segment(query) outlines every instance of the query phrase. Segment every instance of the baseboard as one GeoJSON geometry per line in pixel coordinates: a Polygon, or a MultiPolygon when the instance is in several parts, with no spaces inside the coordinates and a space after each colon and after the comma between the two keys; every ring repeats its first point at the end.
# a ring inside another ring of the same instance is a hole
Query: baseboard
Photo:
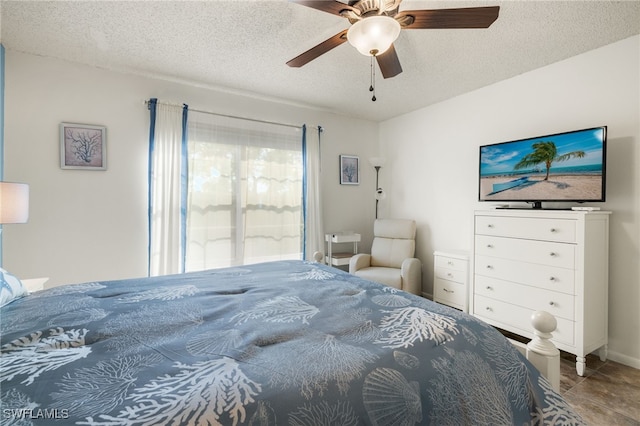
{"type": "Polygon", "coordinates": [[[607,355],[607,359],[611,360],[613,361],[633,368],[640,369],[640,359],[635,358],[609,350],[608,349],[607,355]]]}
{"type": "Polygon", "coordinates": [[[428,293],[423,292],[421,293],[422,297],[429,299],[429,300],[433,300],[433,296],[432,294],[428,294],[428,293]]]}

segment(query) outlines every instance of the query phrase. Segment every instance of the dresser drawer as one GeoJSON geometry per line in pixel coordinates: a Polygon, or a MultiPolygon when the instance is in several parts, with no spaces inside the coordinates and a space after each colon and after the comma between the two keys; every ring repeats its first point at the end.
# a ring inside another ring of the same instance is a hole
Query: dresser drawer
{"type": "Polygon", "coordinates": [[[483,276],[532,286],[568,294],[575,294],[575,274],[574,270],[543,265],[534,265],[530,263],[487,256],[477,255],[475,258],[475,266],[476,282],[479,276],[483,276]]]}
{"type": "Polygon", "coordinates": [[[459,308],[459,309],[464,310],[467,295],[466,294],[466,285],[461,283],[436,278],[434,282],[434,300],[437,302],[442,303],[459,308]]]}
{"type": "Polygon", "coordinates": [[[532,263],[572,269],[575,267],[575,245],[573,244],[508,238],[484,235],[477,235],[475,241],[475,254],[484,255],[522,261],[532,263]]]}
{"type": "Polygon", "coordinates": [[[572,243],[576,242],[576,221],[572,219],[542,218],[510,217],[484,216],[476,216],[475,221],[476,234],[509,237],[536,240],[572,243]]]}
{"type": "Polygon", "coordinates": [[[460,283],[466,283],[467,279],[467,270],[457,270],[446,268],[436,266],[435,271],[435,277],[440,279],[454,281],[460,283]]]}
{"type": "Polygon", "coordinates": [[[460,271],[466,271],[468,262],[467,259],[460,259],[449,257],[435,256],[435,268],[441,268],[452,269],[460,271]]]}
{"type": "MultiPolygon", "coordinates": [[[[533,327],[531,323],[531,316],[534,310],[510,304],[497,300],[478,295],[474,297],[474,311],[477,316],[498,327],[526,336],[532,337],[533,333],[533,327]]],[[[572,346],[574,345],[574,322],[561,318],[556,318],[557,322],[557,329],[552,333],[554,341],[572,346]]]]}
{"type": "Polygon", "coordinates": [[[514,283],[481,276],[476,276],[475,294],[488,297],[508,303],[533,310],[543,310],[548,312],[558,318],[564,318],[574,322],[574,310],[575,296],[564,293],[557,292],[514,283]]]}

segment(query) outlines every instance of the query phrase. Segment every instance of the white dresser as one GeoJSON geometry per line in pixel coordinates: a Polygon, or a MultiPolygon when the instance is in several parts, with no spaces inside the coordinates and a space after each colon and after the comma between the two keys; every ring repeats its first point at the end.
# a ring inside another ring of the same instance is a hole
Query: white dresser
{"type": "Polygon", "coordinates": [[[536,310],[544,310],[554,315],[559,323],[552,339],[559,349],[576,355],[576,369],[579,375],[585,375],[585,356],[599,348],[600,359],[606,359],[608,332],[608,265],[609,211],[505,210],[475,211],[473,268],[470,312],[492,325],[529,338],[533,337],[530,327],[530,316],[536,310]]]}
{"type": "Polygon", "coordinates": [[[434,288],[433,293],[434,301],[468,312],[468,293],[469,271],[468,273],[469,256],[467,252],[458,250],[434,251],[434,288]]]}

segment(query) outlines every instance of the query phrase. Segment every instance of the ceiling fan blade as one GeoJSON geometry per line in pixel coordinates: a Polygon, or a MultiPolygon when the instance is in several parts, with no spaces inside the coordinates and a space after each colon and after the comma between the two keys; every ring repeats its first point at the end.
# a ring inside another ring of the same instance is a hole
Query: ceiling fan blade
{"type": "Polygon", "coordinates": [[[499,6],[491,6],[489,7],[479,7],[448,9],[416,10],[399,12],[395,17],[401,24],[405,21],[408,22],[402,27],[405,29],[451,29],[474,28],[487,28],[498,18],[499,10],[499,6]]]}
{"type": "Polygon", "coordinates": [[[344,30],[339,33],[301,54],[286,63],[291,67],[300,67],[315,59],[323,54],[347,41],[346,34],[348,30],[344,30]]]}
{"type": "Polygon", "coordinates": [[[288,0],[290,2],[298,4],[322,11],[336,15],[340,16],[342,10],[354,10],[354,8],[344,3],[340,2],[336,0],[288,0]]]}
{"type": "Polygon", "coordinates": [[[389,49],[382,54],[376,57],[377,62],[380,68],[382,74],[385,79],[393,77],[397,75],[402,72],[402,68],[400,63],[395,49],[393,43],[389,49]]]}

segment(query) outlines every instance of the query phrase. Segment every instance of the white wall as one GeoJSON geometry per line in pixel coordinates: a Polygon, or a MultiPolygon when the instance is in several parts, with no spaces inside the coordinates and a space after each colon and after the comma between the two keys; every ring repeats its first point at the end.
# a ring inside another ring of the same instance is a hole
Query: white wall
{"type": "Polygon", "coordinates": [[[594,204],[613,212],[610,228],[609,346],[612,359],[640,368],[640,219],[640,35],[630,38],[385,122],[380,124],[380,140],[389,162],[388,167],[394,173],[386,175],[382,184],[388,191],[385,215],[416,218],[418,225],[417,254],[424,262],[423,291],[432,294],[433,251],[448,248],[470,249],[472,242],[472,211],[488,207],[477,202],[478,168],[478,149],[480,145],[601,125],[608,125],[607,203],[594,204]]]}
{"type": "Polygon", "coordinates": [[[364,163],[361,172],[361,185],[339,185],[339,154],[359,155],[362,161],[378,153],[378,123],[342,117],[329,112],[247,97],[199,87],[138,76],[129,75],[6,50],[5,130],[5,180],[30,183],[30,218],[28,224],[4,226],[4,267],[22,278],[51,277],[47,286],[80,282],[145,276],[147,271],[147,176],[149,113],[143,101],[151,97],[170,102],[189,104],[191,108],[279,122],[325,127],[322,139],[322,156],[325,227],[327,231],[350,230],[361,232],[365,238],[363,249],[370,245],[374,212],[375,173],[373,168],[364,163]],[[59,141],[58,126],[60,122],[72,122],[107,126],[108,171],[61,170],[59,166],[59,141]]]}

